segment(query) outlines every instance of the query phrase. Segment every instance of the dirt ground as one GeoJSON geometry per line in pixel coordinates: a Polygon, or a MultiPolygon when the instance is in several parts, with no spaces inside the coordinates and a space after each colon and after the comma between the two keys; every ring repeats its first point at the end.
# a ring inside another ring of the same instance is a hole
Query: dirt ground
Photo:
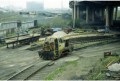
{"type": "Polygon", "coordinates": [[[68,65],[64,67],[64,70],[60,72],[51,79],[56,80],[77,80],[82,79],[82,76],[88,74],[91,69],[94,68],[94,67],[97,61],[98,62],[102,57],[103,59],[103,53],[107,51],[115,52],[120,54],[120,42],[116,43],[108,44],[105,45],[92,47],[88,47],[88,48],[77,51],[75,51],[70,55],[67,57],[61,59],[59,60],[66,61],[67,59],[69,60],[71,56],[71,59],[73,59],[73,55],[75,57],[76,55],[78,59],[78,57],[80,58],[75,61],[73,62],[75,63],[69,64],[68,65]]]}
{"type": "Polygon", "coordinates": [[[25,49],[29,47],[30,46],[25,46],[14,49],[11,48],[7,49],[5,45],[4,47],[1,47],[0,50],[0,79],[7,79],[5,78],[10,76],[8,75],[12,75],[25,67],[31,64],[36,62],[37,60],[41,60],[38,55],[37,51],[30,51],[25,49]]]}
{"type": "MultiPolygon", "coordinates": [[[[37,76],[37,80],[40,79],[46,79],[47,76],[51,75],[51,73],[55,76],[51,76],[53,80],[76,80],[81,79],[81,75],[84,75],[88,73],[94,66],[96,62],[100,60],[103,56],[103,52],[108,51],[116,52],[120,53],[120,42],[116,43],[108,44],[105,45],[97,46],[90,47],[76,51],[74,51],[69,55],[65,57],[59,59],[55,61],[55,64],[53,66],[49,67],[46,68],[45,71],[43,69],[43,75],[39,74],[36,74],[38,75],[34,78],[30,78],[36,80],[36,78],[37,76]],[[60,66],[64,66],[61,71],[57,71],[58,72],[54,74],[54,71],[56,71],[56,69],[61,68],[60,66]],[[68,63],[71,62],[73,62],[69,64],[65,64],[68,63]],[[50,70],[52,71],[49,71],[50,70]]],[[[37,51],[38,50],[34,51],[25,50],[30,46],[25,46],[14,49],[10,48],[8,49],[5,47],[1,47],[0,50],[0,80],[5,79],[22,69],[31,64],[37,62],[35,61],[40,61],[42,62],[43,60],[39,58],[37,51]]]]}

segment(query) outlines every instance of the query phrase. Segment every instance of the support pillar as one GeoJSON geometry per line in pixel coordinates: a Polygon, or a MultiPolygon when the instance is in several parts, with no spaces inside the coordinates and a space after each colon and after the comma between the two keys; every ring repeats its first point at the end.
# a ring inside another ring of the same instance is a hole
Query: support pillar
{"type": "Polygon", "coordinates": [[[75,24],[76,18],[76,7],[74,2],[73,13],[73,28],[75,28],[75,24]]]}
{"type": "Polygon", "coordinates": [[[77,17],[77,7],[75,5],[72,10],[72,14],[73,12],[72,17],[74,19],[78,18],[77,17]]]}
{"type": "Polygon", "coordinates": [[[78,17],[77,16],[77,7],[75,5],[72,9],[72,19],[76,18],[75,19],[78,17]],[[75,8],[74,9],[74,7],[75,7],[75,8]]]}
{"type": "Polygon", "coordinates": [[[89,22],[89,7],[87,5],[86,10],[86,24],[90,23],[89,22]]]}
{"type": "Polygon", "coordinates": [[[72,8],[72,19],[74,19],[74,8],[72,8]]]}
{"type": "Polygon", "coordinates": [[[80,19],[80,11],[79,6],[76,6],[76,18],[79,19],[80,19]]]}
{"type": "Polygon", "coordinates": [[[75,6],[75,19],[77,19],[77,6],[75,6]]]}
{"type": "Polygon", "coordinates": [[[110,14],[109,10],[110,12],[110,10],[108,5],[106,8],[106,25],[105,29],[107,33],[109,31],[110,21],[110,16],[109,18],[110,14]]]}
{"type": "Polygon", "coordinates": [[[96,21],[95,20],[95,10],[93,8],[92,13],[91,17],[92,15],[92,22],[96,21]]]}
{"type": "Polygon", "coordinates": [[[110,25],[113,25],[113,15],[114,7],[111,7],[110,10],[110,25]]]}
{"type": "Polygon", "coordinates": [[[109,6],[107,6],[106,9],[106,29],[105,27],[106,31],[109,31],[110,26],[113,25],[113,12],[114,8],[109,6]]]}
{"type": "Polygon", "coordinates": [[[115,10],[115,21],[117,19],[117,15],[118,7],[116,7],[115,10]]]}

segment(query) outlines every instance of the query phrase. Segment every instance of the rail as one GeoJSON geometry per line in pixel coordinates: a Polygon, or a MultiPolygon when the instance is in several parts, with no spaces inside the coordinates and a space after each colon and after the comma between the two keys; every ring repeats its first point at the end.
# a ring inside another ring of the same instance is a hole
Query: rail
{"type": "Polygon", "coordinates": [[[36,73],[49,65],[52,61],[46,61],[44,62],[39,62],[30,66],[29,66],[26,68],[15,74],[8,79],[9,80],[25,80],[30,77],[36,73]]]}

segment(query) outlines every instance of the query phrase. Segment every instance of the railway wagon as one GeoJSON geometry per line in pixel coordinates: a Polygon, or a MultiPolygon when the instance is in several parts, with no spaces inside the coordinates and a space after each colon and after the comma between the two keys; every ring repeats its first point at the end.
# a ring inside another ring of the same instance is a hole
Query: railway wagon
{"type": "Polygon", "coordinates": [[[72,52],[73,48],[73,46],[69,43],[69,39],[65,37],[68,35],[66,33],[62,31],[59,31],[53,34],[53,35],[46,38],[44,42],[42,50],[38,51],[39,56],[44,59],[47,60],[47,59],[50,60],[54,60],[61,57],[62,56],[66,55],[71,52],[72,52]]]}

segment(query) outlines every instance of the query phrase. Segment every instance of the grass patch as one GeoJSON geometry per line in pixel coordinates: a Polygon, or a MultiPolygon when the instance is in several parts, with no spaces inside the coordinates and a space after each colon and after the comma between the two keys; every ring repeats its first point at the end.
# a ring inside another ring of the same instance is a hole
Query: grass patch
{"type": "Polygon", "coordinates": [[[86,79],[91,80],[105,80],[106,78],[106,71],[108,66],[116,62],[120,59],[120,57],[109,56],[109,57],[101,59],[103,60],[98,62],[97,62],[91,73],[86,77],[86,79]]]}
{"type": "Polygon", "coordinates": [[[45,79],[46,80],[53,80],[57,74],[61,73],[66,70],[67,66],[70,65],[74,66],[75,68],[77,65],[77,61],[70,61],[72,62],[67,62],[63,65],[60,67],[56,69],[52,72],[49,74],[48,75],[45,79]]]}

